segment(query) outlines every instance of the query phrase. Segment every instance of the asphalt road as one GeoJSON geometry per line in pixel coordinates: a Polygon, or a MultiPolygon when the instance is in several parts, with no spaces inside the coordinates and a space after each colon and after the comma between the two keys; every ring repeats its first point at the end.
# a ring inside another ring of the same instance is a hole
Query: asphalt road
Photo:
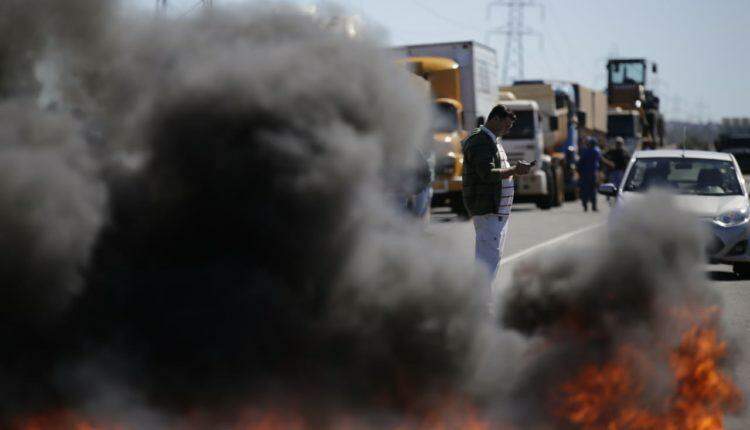
{"type": "MultiPolygon", "coordinates": [[[[578,202],[568,203],[561,207],[546,211],[538,210],[535,206],[522,204],[514,206],[510,222],[508,239],[505,246],[500,272],[495,287],[500,291],[509,285],[514,268],[525,259],[542,256],[546,253],[565,252],[578,246],[585,246],[603,238],[609,207],[600,197],[600,212],[584,212],[578,202]]],[[[750,400],[750,279],[739,279],[731,272],[731,265],[705,265],[705,272],[709,286],[718,289],[723,300],[723,316],[725,329],[734,339],[740,352],[737,359],[735,379],[743,390],[746,398],[750,400]]],[[[434,208],[428,232],[438,245],[451,247],[458,258],[473,258],[473,226],[471,222],[457,218],[445,208],[434,208]]],[[[728,418],[725,428],[735,430],[750,430],[750,411],[746,411],[741,416],[728,418]]]]}

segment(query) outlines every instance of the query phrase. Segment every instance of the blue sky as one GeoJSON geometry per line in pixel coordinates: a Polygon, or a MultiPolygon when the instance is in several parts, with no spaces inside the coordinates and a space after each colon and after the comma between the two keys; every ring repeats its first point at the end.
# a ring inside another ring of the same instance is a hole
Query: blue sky
{"type": "MultiPolygon", "coordinates": [[[[527,8],[526,25],[536,30],[541,36],[525,38],[525,78],[530,79],[560,79],[578,82],[598,89],[606,85],[605,65],[607,56],[642,57],[658,63],[659,69],[655,90],[662,100],[663,109],[669,119],[716,120],[726,116],[750,116],[750,85],[746,76],[750,68],[750,0],[536,0],[543,7],[527,8]]],[[[488,0],[339,0],[334,2],[342,5],[385,28],[391,44],[410,44],[460,40],[486,41],[487,30],[505,23],[507,12],[505,8],[494,8],[491,20],[486,18],[488,0]]],[[[171,6],[175,13],[189,10],[198,0],[170,0],[171,6]]],[[[503,39],[495,36],[491,41],[501,61],[504,47],[503,39]]],[[[250,3],[254,0],[214,0],[215,5],[231,3],[250,3]]],[[[154,2],[134,0],[150,8],[154,2]]],[[[296,3],[320,3],[315,0],[297,0],[296,3]]]]}

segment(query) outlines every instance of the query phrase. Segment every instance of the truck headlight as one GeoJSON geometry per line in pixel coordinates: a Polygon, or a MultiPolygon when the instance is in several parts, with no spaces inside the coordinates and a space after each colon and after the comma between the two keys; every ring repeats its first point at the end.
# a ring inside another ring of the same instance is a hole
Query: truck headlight
{"type": "Polygon", "coordinates": [[[750,220],[750,210],[746,207],[740,210],[734,210],[723,213],[715,218],[714,217],[714,222],[719,225],[723,227],[731,227],[739,225],[744,223],[750,220]]]}

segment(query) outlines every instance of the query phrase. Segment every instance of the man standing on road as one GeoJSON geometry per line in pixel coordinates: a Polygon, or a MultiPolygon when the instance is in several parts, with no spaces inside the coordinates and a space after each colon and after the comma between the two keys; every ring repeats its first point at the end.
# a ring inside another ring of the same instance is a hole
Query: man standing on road
{"type": "Polygon", "coordinates": [[[586,145],[581,153],[578,168],[580,176],[579,181],[579,192],[584,211],[588,211],[588,204],[591,203],[593,211],[598,211],[597,204],[597,188],[599,170],[602,159],[601,153],[596,138],[590,136],[586,141],[586,145]]]}
{"type": "Polygon", "coordinates": [[[484,293],[488,304],[492,303],[491,283],[498,273],[500,260],[506,236],[514,193],[513,176],[529,173],[531,163],[521,161],[514,166],[510,165],[499,138],[510,130],[515,120],[515,114],[503,105],[496,105],[488,115],[486,123],[474,131],[462,144],[464,158],[463,175],[463,193],[464,203],[469,214],[473,219],[476,240],[475,245],[476,259],[487,267],[491,276],[489,285],[484,293]]]}

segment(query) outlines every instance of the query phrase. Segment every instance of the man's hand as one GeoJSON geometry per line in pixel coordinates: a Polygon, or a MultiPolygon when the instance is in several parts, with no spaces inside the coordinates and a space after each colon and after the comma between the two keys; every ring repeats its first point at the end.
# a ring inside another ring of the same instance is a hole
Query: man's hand
{"type": "Polygon", "coordinates": [[[517,163],[514,167],[514,173],[517,175],[524,175],[529,173],[533,164],[523,160],[517,163]]]}

